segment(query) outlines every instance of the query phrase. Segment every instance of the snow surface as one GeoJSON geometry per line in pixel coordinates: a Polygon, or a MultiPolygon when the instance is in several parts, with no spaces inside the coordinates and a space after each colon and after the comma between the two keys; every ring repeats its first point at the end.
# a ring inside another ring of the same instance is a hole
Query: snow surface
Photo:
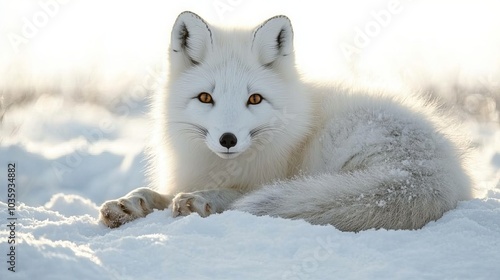
{"type": "MultiPolygon", "coordinates": [[[[487,190],[483,197],[461,203],[438,220],[417,231],[370,230],[358,233],[341,232],[330,226],[313,226],[304,222],[257,216],[232,211],[202,219],[197,214],[173,219],[169,210],[160,211],[112,230],[98,223],[98,206],[106,200],[115,199],[144,184],[144,145],[148,130],[144,101],[148,89],[138,96],[131,94],[127,84],[96,66],[97,73],[99,79],[110,79],[105,87],[93,92],[91,84],[78,91],[78,82],[62,94],[38,92],[36,99],[7,108],[0,116],[0,279],[325,279],[500,279],[500,125],[498,118],[500,84],[498,72],[491,71],[480,77],[461,72],[458,81],[480,81],[483,87],[462,99],[452,94],[446,100],[474,114],[474,118],[465,118],[479,156],[473,163],[482,188],[487,190]],[[7,255],[9,251],[6,195],[7,163],[16,163],[16,273],[8,271],[7,255]],[[71,95],[71,91],[92,93],[88,102],[71,95]]],[[[480,18],[478,33],[468,26],[477,22],[459,20],[474,14],[473,5],[454,6],[462,13],[452,13],[455,9],[445,10],[448,25],[441,25],[442,17],[434,2],[421,6],[415,1],[408,1],[407,18],[394,17],[394,24],[371,44],[377,60],[366,66],[372,73],[394,77],[394,72],[385,72],[378,66],[385,65],[397,72],[402,69],[393,66],[394,60],[410,68],[415,76],[440,80],[450,72],[445,66],[473,61],[473,66],[462,70],[482,70],[481,66],[498,67],[498,19],[494,8],[481,7],[489,12],[480,18]],[[410,51],[408,45],[428,43],[423,49],[435,50],[436,37],[455,44],[455,57],[437,60],[452,49],[445,45],[440,53],[429,52],[421,64],[437,61],[438,67],[421,69],[403,59],[387,60],[387,56],[377,54],[377,45],[386,54],[398,49],[410,51]],[[406,45],[383,43],[396,37],[389,32],[412,35],[406,45]],[[422,11],[438,24],[420,28],[424,23],[418,17],[422,11]],[[464,40],[478,43],[470,53],[461,48],[464,40]],[[435,38],[420,36],[436,28],[435,38]],[[497,39],[484,44],[481,36],[497,39]],[[475,41],[461,32],[474,33],[475,41]],[[447,33],[448,29],[461,31],[451,34],[447,33]]],[[[129,19],[137,15],[138,3],[124,4],[129,12],[119,14],[110,24],[109,13],[118,14],[115,3],[88,5],[75,1],[50,22],[30,44],[41,45],[57,38],[72,38],[48,45],[40,51],[9,57],[10,49],[0,51],[0,58],[26,58],[25,71],[37,69],[41,72],[57,58],[72,66],[80,60],[88,61],[86,53],[81,56],[75,46],[87,42],[83,50],[95,48],[85,30],[103,30],[98,37],[111,40],[116,29],[124,39],[96,57],[118,57],[107,62],[121,69],[130,69],[125,56],[149,63],[151,58],[145,54],[162,52],[167,47],[147,40],[164,35],[179,12],[188,9],[204,14],[193,1],[178,1],[175,9],[167,4],[158,9],[158,2],[146,1],[150,21],[142,21],[145,26],[158,25],[154,31],[132,27],[142,22],[129,19]],[[73,26],[75,22],[87,22],[87,16],[97,10],[102,11],[89,25],[73,26]],[[152,47],[138,55],[141,45],[128,45],[130,38],[152,47]],[[73,32],[58,34],[58,21],[73,32]],[[128,23],[126,31],[119,28],[128,23]],[[64,50],[66,56],[56,56],[64,50]]],[[[328,67],[328,71],[311,64],[307,70],[341,76],[330,68],[342,68],[340,62],[346,59],[328,60],[323,56],[337,46],[327,42],[347,29],[347,42],[352,42],[352,28],[365,25],[372,9],[380,10],[387,5],[385,0],[364,8],[356,1],[349,6],[340,5],[334,10],[306,3],[302,6],[276,1],[267,9],[261,9],[270,1],[221,1],[239,5],[219,19],[213,8],[214,1],[204,1],[206,17],[226,24],[225,20],[236,23],[259,19],[247,9],[271,15],[283,13],[301,20],[302,13],[320,13],[337,21],[331,37],[325,36],[326,43],[318,44],[317,32],[311,32],[306,23],[323,24],[320,16],[293,22],[298,36],[312,36],[298,41],[306,48],[324,48],[307,54],[317,54],[328,67]],[[352,15],[356,15],[349,24],[340,24],[352,15]]],[[[16,98],[18,93],[1,88],[0,105],[16,98]]],[[[56,68],[59,75],[71,83],[72,68],[56,68]]],[[[11,68],[6,67],[0,84],[10,81],[11,68]]],[[[437,85],[449,89],[455,87],[452,79],[437,85]]],[[[15,17],[4,9],[0,9],[1,18],[15,17]]],[[[35,81],[48,78],[33,74],[35,81]]],[[[37,5],[26,17],[39,10],[37,5]]],[[[298,62],[312,60],[305,56],[298,62]]],[[[144,76],[157,76],[147,71],[144,76]]],[[[371,79],[379,76],[362,75],[371,79]]],[[[413,83],[420,85],[420,78],[413,83]]]]}
{"type": "MultiPolygon", "coordinates": [[[[59,212],[42,207],[32,207],[22,204],[18,210],[18,231],[21,235],[22,243],[18,245],[17,273],[11,273],[4,269],[0,270],[3,279],[68,279],[68,275],[73,275],[80,279],[354,279],[386,279],[390,278],[407,279],[498,279],[500,268],[498,262],[500,255],[500,199],[475,200],[461,203],[457,209],[449,212],[437,222],[430,223],[421,230],[413,231],[399,231],[373,230],[357,233],[346,233],[329,226],[312,226],[303,221],[295,221],[266,217],[258,217],[238,212],[229,212],[204,218],[194,215],[173,219],[168,211],[157,211],[146,217],[111,231],[96,221],[97,207],[88,201],[75,197],[77,207],[84,206],[88,213],[81,215],[73,215],[75,204],[63,196],[59,196],[55,205],[59,212]]],[[[1,231],[0,236],[4,241],[7,237],[7,231],[1,231]]],[[[1,203],[0,211],[6,213],[6,205],[1,203]]],[[[0,249],[4,253],[8,248],[3,242],[0,249]]]]}

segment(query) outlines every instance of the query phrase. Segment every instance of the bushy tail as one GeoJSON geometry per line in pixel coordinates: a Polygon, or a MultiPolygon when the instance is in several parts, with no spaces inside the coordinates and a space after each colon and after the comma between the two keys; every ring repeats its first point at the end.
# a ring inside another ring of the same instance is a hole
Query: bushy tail
{"type": "Polygon", "coordinates": [[[440,218],[445,211],[452,209],[460,198],[451,183],[441,179],[436,176],[416,177],[409,172],[395,169],[391,170],[373,169],[340,174],[326,174],[313,177],[305,177],[266,186],[244,197],[233,204],[232,209],[244,211],[257,215],[265,215],[293,219],[303,219],[313,224],[330,224],[343,231],[358,231],[372,228],[401,229],[419,229],[428,222],[440,218]]]}

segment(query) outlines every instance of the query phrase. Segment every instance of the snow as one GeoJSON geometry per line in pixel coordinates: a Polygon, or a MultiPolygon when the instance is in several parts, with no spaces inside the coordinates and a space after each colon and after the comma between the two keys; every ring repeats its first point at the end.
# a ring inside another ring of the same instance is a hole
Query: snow
{"type": "MultiPolygon", "coordinates": [[[[371,230],[358,233],[341,232],[330,226],[311,226],[305,222],[258,216],[232,211],[204,218],[194,215],[173,219],[168,210],[156,211],[145,218],[127,224],[117,229],[111,230],[96,222],[97,208],[91,201],[76,197],[66,198],[59,196],[53,207],[32,207],[21,204],[17,211],[17,230],[21,235],[17,248],[16,273],[12,274],[5,269],[1,270],[2,279],[67,279],[68,275],[75,275],[82,279],[183,279],[191,277],[198,279],[323,279],[327,277],[333,279],[385,279],[389,278],[410,279],[420,278],[435,279],[493,279],[500,274],[498,263],[500,255],[500,199],[479,199],[461,203],[456,210],[450,211],[441,219],[415,231],[401,231],[371,230]],[[85,208],[86,214],[73,215],[75,206],[85,208]]],[[[7,238],[7,231],[1,230],[0,237],[3,241],[7,238]]],[[[2,253],[8,250],[4,241],[0,246],[2,253]]],[[[7,206],[2,202],[0,210],[5,214],[7,206]]]]}
{"type": "MultiPolygon", "coordinates": [[[[474,83],[458,85],[466,91],[472,88],[474,93],[462,103],[460,95],[443,95],[445,101],[467,112],[463,117],[478,153],[473,163],[484,195],[473,200],[461,202],[456,209],[449,211],[440,219],[414,231],[369,230],[357,233],[342,232],[330,226],[314,226],[305,222],[255,216],[234,211],[202,218],[195,214],[185,217],[172,218],[170,210],[158,211],[116,229],[109,229],[98,222],[98,206],[106,200],[115,199],[144,184],[144,143],[149,131],[145,102],[151,87],[143,83],[143,78],[159,76],[150,67],[133,80],[142,91],[138,94],[130,91],[134,86],[114,79],[115,72],[99,75],[109,80],[106,88],[99,87],[95,98],[49,93],[44,90],[31,100],[25,102],[14,92],[1,88],[0,139],[0,279],[316,279],[498,279],[500,275],[500,135],[499,111],[500,89],[498,80],[489,77],[500,77],[499,72],[492,69],[486,76],[462,73],[459,80],[481,80],[484,76],[489,93],[474,90],[474,83]],[[8,163],[16,163],[15,255],[15,274],[7,270],[11,231],[9,227],[6,183],[8,163]],[[4,107],[10,100],[19,101],[16,106],[4,107]]],[[[485,30],[474,35],[494,38],[487,49],[469,53],[457,46],[456,54],[462,64],[480,54],[488,58],[476,63],[487,66],[498,65],[498,34],[485,30]]],[[[263,3],[253,4],[243,1],[226,1],[236,5],[223,19],[207,7],[206,17],[221,24],[255,18],[247,9],[261,10],[263,3]]],[[[155,2],[148,2],[148,12],[152,14],[149,25],[161,20],[158,30],[151,30],[141,37],[145,46],[149,36],[163,36],[180,8],[164,9],[155,8],[155,2]],[[169,17],[158,17],[167,9],[169,17]]],[[[60,16],[50,20],[50,28],[42,30],[32,42],[33,46],[49,41],[58,29],[56,21],[64,22],[77,10],[83,8],[90,13],[94,7],[75,2],[60,10],[60,16]]],[[[385,30],[382,37],[372,40],[373,51],[391,37],[392,31],[405,30],[404,23],[417,22],[412,31],[424,23],[410,16],[418,12],[418,6],[405,6],[408,17],[394,17],[396,24],[385,30]]],[[[303,7],[291,5],[283,10],[277,5],[264,14],[290,14],[297,19],[311,7],[325,14],[335,13],[345,21],[349,13],[339,8],[333,11],[312,6],[303,7]]],[[[306,21],[297,20],[294,24],[298,40],[302,36],[316,36],[306,28],[306,21]]],[[[375,67],[365,60],[366,65],[357,65],[383,76],[395,74],[375,67]]],[[[339,26],[341,33],[367,22],[358,18],[356,22],[339,26]]],[[[122,14],[108,29],[117,28],[129,20],[129,15],[122,14]]],[[[491,26],[498,26],[498,19],[492,7],[491,14],[485,14],[484,21],[491,21],[491,26]]],[[[341,59],[335,61],[325,58],[320,63],[337,68],[341,59]]],[[[420,69],[436,80],[443,77],[415,67],[412,74],[420,75],[420,69]]],[[[160,44],[149,44],[151,53],[166,49],[160,44]]],[[[114,43],[122,49],[119,58],[129,55],[125,44],[114,43]]],[[[104,20],[93,23],[97,29],[109,20],[103,11],[104,20]]],[[[448,89],[456,86],[448,80],[438,85],[448,89]]],[[[303,48],[320,40],[300,40],[303,48]]],[[[432,42],[418,32],[413,39],[432,42]]],[[[307,68],[323,73],[328,72],[312,64],[307,68]]],[[[325,37],[324,51],[334,49],[325,37]]],[[[408,65],[399,52],[394,59],[408,65]]],[[[345,9],[359,12],[359,3],[345,9]]],[[[34,60],[43,59],[44,55],[30,53],[34,60]]],[[[183,11],[193,5],[191,0],[189,4],[179,4],[183,11]]],[[[104,10],[112,11],[116,4],[107,4],[104,10]]],[[[69,58],[74,45],[65,48],[69,58]]],[[[130,11],[138,8],[133,4],[127,4],[130,11]]],[[[468,5],[458,6],[467,13],[468,5]]],[[[130,67],[124,58],[122,68],[130,67]]],[[[471,33],[474,29],[456,28],[471,33]]],[[[407,49],[394,43],[393,48],[407,49]]],[[[444,35],[439,28],[434,35],[444,35]]],[[[388,69],[395,62],[387,60],[388,69]]],[[[2,78],[0,86],[10,80],[2,78]]],[[[386,59],[383,53],[374,57],[386,59]]],[[[459,33],[457,39],[468,38],[459,33]]],[[[46,57],[58,53],[57,48],[46,57]]],[[[2,50],[0,56],[7,57],[7,53],[2,50]]],[[[346,33],[347,38],[352,39],[352,33],[346,33]]],[[[79,31],[86,30],[86,26],[80,26],[79,31]]],[[[442,47],[445,54],[450,48],[442,47]]],[[[322,50],[313,52],[321,56],[322,50]]],[[[125,32],[124,37],[134,37],[125,32]]],[[[430,31],[422,27],[422,33],[430,31]]],[[[303,57],[298,62],[308,61],[303,57]]]]}

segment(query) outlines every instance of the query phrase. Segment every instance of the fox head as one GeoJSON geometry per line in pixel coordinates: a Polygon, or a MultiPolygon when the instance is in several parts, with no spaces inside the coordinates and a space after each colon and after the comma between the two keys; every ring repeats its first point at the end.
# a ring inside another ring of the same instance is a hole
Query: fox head
{"type": "Polygon", "coordinates": [[[211,26],[200,17],[192,12],[183,12],[178,17],[173,27],[169,52],[170,73],[164,105],[167,122],[167,137],[171,139],[176,147],[181,146],[193,152],[201,150],[209,151],[223,159],[233,159],[251,150],[270,154],[290,152],[305,135],[309,121],[307,116],[309,108],[307,97],[302,93],[301,86],[295,66],[293,50],[293,33],[290,21],[286,16],[278,16],[271,18],[252,30],[225,30],[211,26]]]}

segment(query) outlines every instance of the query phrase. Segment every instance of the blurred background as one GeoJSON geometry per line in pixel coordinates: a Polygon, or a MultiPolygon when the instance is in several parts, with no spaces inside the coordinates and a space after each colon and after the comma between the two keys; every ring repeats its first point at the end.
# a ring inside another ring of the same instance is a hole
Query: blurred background
{"type": "Polygon", "coordinates": [[[148,100],[164,73],[171,27],[179,13],[185,10],[193,11],[213,25],[252,28],[268,18],[278,14],[285,14],[291,19],[294,29],[297,64],[307,79],[359,85],[403,94],[417,92],[429,95],[453,111],[465,124],[480,155],[474,163],[481,185],[487,188],[499,187],[500,169],[500,3],[496,1],[454,1],[364,0],[346,1],[180,0],[170,1],[148,0],[141,1],[25,0],[0,0],[0,163],[18,162],[18,191],[22,202],[42,206],[57,192],[81,194],[97,203],[119,196],[144,183],[142,153],[149,129],[146,115],[148,100]]]}

